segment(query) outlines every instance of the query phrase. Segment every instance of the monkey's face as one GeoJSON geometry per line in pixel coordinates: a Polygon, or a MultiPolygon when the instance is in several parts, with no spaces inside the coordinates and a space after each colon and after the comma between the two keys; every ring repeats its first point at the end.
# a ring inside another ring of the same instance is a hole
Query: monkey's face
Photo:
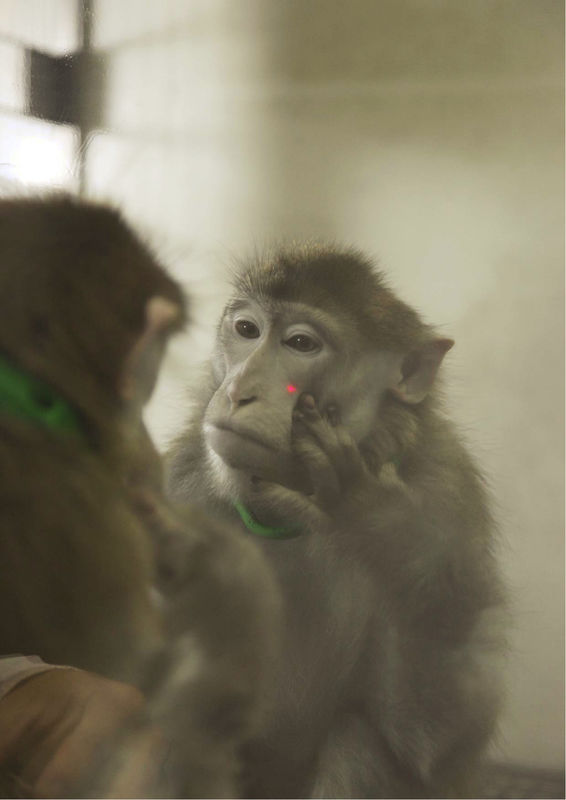
{"type": "Polygon", "coordinates": [[[229,304],[220,323],[214,365],[217,388],[210,401],[204,419],[204,434],[209,456],[227,478],[257,477],[308,491],[304,471],[293,454],[292,439],[293,411],[302,392],[313,394],[322,410],[332,404],[338,406],[343,423],[359,442],[374,426],[381,396],[388,384],[391,362],[382,354],[363,349],[348,323],[316,308],[299,303],[239,298],[229,304]]]}

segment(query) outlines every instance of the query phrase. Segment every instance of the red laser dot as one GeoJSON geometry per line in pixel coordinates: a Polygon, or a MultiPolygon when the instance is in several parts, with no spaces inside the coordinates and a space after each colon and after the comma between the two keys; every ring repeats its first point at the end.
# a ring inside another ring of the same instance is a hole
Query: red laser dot
{"type": "Polygon", "coordinates": [[[288,384],[286,388],[289,393],[292,393],[297,391],[297,389],[294,385],[290,384],[288,384]]]}

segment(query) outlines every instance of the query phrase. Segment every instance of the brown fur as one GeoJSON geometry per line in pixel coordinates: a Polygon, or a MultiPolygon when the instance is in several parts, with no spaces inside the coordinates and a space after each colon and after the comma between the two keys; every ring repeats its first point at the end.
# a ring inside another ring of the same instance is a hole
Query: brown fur
{"type": "Polygon", "coordinates": [[[3,607],[12,607],[12,613],[0,615],[0,640],[3,652],[38,653],[48,661],[73,664],[122,677],[132,677],[141,653],[157,634],[148,591],[153,575],[151,545],[131,508],[124,484],[124,473],[130,466],[136,418],[120,396],[119,385],[126,358],[145,325],[145,303],[156,294],[169,298],[182,309],[185,303],[180,290],[116,213],[105,206],[83,204],[64,196],[48,199],[3,200],[0,204],[0,295],[3,299],[0,321],[0,353],[19,369],[45,381],[76,409],[85,433],[83,439],[47,430],[7,413],[0,416],[0,457],[2,461],[2,530],[0,562],[3,607]]]}
{"type": "MultiPolygon", "coordinates": [[[[171,743],[169,770],[155,790],[158,796],[232,797],[237,791],[240,746],[257,724],[275,642],[277,599],[270,574],[257,550],[194,508],[173,509],[163,496],[161,462],[142,424],[140,399],[125,392],[130,376],[132,355],[148,331],[159,343],[185,323],[185,303],[181,290],[115,211],[100,205],[55,197],[0,201],[0,354],[24,373],[41,379],[73,406],[81,422],[81,435],[47,428],[0,408],[0,652],[40,655],[47,662],[73,665],[137,684],[148,692],[147,718],[161,725],[171,743]],[[162,297],[175,312],[156,332],[150,329],[148,301],[162,297]],[[154,591],[161,593],[159,605],[151,598],[154,591]]],[[[120,758],[109,772],[86,777],[82,791],[104,793],[116,778],[120,758]]]]}

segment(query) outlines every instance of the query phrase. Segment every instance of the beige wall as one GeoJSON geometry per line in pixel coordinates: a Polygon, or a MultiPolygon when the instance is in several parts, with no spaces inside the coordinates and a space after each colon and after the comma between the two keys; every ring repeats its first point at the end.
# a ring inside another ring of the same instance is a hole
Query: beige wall
{"type": "Polygon", "coordinates": [[[149,412],[150,425],[163,445],[184,417],[183,389],[197,360],[206,353],[225,291],[224,271],[232,256],[275,238],[323,237],[355,244],[376,255],[403,296],[458,342],[447,363],[454,414],[491,476],[502,532],[502,558],[513,595],[512,653],[508,676],[509,698],[497,755],[510,761],[556,768],[563,763],[564,537],[563,178],[563,55],[562,4],[559,0],[161,0],[94,0],[94,46],[106,59],[105,131],[94,135],[87,151],[87,193],[116,200],[148,233],[194,296],[194,332],[173,347],[163,382],[149,412]]]}

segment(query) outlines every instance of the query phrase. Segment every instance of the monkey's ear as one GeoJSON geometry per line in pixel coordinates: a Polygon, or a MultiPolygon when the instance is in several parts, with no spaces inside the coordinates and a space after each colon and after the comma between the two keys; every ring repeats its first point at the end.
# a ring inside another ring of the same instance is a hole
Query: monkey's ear
{"type": "Polygon", "coordinates": [[[431,389],[439,367],[444,357],[454,344],[454,340],[446,338],[439,338],[428,342],[417,350],[411,352],[404,358],[400,370],[402,379],[391,389],[393,394],[404,402],[411,404],[416,404],[422,401],[431,389]]]}
{"type": "Polygon", "coordinates": [[[181,307],[175,303],[160,296],[153,296],[147,302],[145,311],[146,319],[145,327],[125,361],[119,389],[122,399],[129,404],[133,403],[142,405],[146,403],[154,388],[167,341],[169,336],[174,329],[179,327],[182,322],[183,314],[181,307]]]}

